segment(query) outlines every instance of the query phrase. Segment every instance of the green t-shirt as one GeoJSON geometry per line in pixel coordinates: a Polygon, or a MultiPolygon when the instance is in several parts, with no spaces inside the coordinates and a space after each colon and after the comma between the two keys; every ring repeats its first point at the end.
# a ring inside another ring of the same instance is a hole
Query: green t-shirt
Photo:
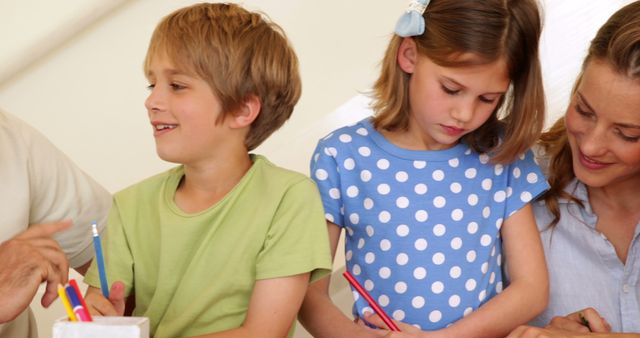
{"type": "MultiPolygon", "coordinates": [[[[277,167],[261,156],[253,155],[253,165],[237,185],[220,201],[204,211],[192,214],[181,211],[174,202],[174,195],[184,172],[181,166],[145,180],[116,194],[109,218],[105,243],[108,283],[120,280],[126,284],[126,294],[135,293],[136,306],[133,315],[150,317],[152,335],[156,337],[190,336],[238,328],[244,321],[255,281],[312,272],[312,281],[330,273],[331,261],[328,237],[322,204],[315,183],[303,175],[277,167]]],[[[93,263],[84,281],[91,286],[99,287],[99,280],[96,267],[93,263]]]]}

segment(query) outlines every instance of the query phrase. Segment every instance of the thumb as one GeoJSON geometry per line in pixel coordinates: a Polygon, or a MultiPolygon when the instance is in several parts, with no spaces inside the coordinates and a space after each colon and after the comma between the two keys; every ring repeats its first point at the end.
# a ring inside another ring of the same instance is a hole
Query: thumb
{"type": "Polygon", "coordinates": [[[121,317],[124,313],[125,307],[125,287],[124,283],[120,281],[115,281],[111,286],[109,296],[109,300],[115,308],[117,314],[121,317]]]}
{"type": "Polygon", "coordinates": [[[387,327],[383,320],[382,321],[381,317],[374,313],[369,312],[365,312],[364,315],[364,320],[368,323],[379,328],[386,329],[387,329],[387,327]]]}

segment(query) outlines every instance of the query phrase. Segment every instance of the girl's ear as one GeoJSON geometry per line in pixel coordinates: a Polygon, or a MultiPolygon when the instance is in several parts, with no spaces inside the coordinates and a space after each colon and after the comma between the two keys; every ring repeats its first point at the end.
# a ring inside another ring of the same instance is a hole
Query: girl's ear
{"type": "Polygon", "coordinates": [[[397,57],[397,61],[400,68],[406,73],[411,74],[415,71],[415,67],[417,62],[418,55],[417,46],[413,38],[405,37],[401,42],[398,50],[397,57]]]}
{"type": "Polygon", "coordinates": [[[253,95],[248,95],[243,102],[238,110],[232,113],[230,117],[230,126],[233,128],[242,128],[250,126],[253,122],[258,116],[261,110],[261,101],[257,96],[253,95]]]}

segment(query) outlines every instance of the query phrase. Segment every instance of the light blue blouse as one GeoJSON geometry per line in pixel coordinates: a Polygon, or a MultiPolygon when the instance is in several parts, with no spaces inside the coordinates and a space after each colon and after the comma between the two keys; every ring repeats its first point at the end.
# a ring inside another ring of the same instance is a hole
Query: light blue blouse
{"type": "Polygon", "coordinates": [[[593,307],[610,323],[614,332],[640,332],[640,224],[636,225],[636,229],[628,253],[626,264],[622,263],[617,256],[613,246],[604,235],[595,229],[597,218],[590,206],[586,187],[575,179],[564,189],[583,202],[584,208],[574,202],[563,199],[559,201],[561,216],[559,223],[553,228],[548,228],[547,224],[552,220],[552,216],[542,202],[533,203],[534,211],[541,234],[550,276],[550,302],[548,308],[531,323],[537,326],[544,326],[555,316],[562,316],[587,307],[593,307]]]}

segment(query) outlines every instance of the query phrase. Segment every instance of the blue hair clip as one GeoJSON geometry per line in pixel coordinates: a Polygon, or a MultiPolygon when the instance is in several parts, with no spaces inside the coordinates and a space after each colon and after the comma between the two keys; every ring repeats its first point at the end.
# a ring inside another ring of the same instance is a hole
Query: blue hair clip
{"type": "Polygon", "coordinates": [[[415,36],[423,34],[425,30],[425,23],[423,15],[430,1],[431,0],[412,0],[409,7],[396,23],[395,32],[398,36],[404,37],[415,36]]]}

